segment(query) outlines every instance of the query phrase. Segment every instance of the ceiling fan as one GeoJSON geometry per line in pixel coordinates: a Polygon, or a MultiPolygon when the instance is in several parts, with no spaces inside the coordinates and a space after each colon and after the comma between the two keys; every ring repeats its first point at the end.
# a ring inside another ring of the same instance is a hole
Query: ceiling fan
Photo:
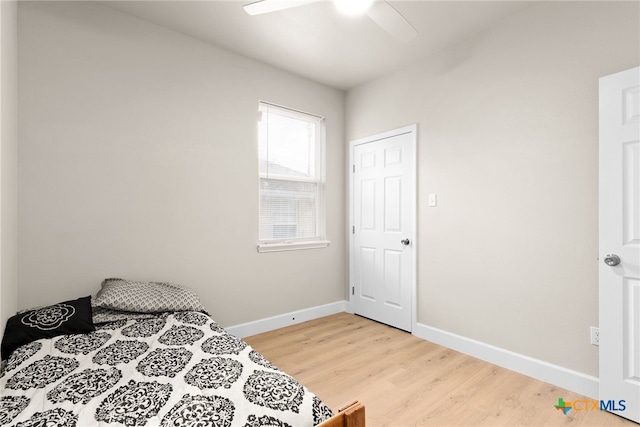
{"type": "MultiPolygon", "coordinates": [[[[345,14],[350,15],[366,14],[384,30],[397,39],[402,42],[407,42],[413,39],[418,33],[415,29],[400,13],[384,0],[333,0],[338,10],[345,14]]],[[[245,12],[251,15],[256,15],[269,13],[317,2],[323,0],[260,0],[243,6],[245,12]]]]}

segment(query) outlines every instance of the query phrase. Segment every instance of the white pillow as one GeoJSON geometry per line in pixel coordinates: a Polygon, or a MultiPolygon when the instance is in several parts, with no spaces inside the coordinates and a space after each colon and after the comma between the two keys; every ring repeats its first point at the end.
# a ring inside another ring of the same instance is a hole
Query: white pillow
{"type": "Polygon", "coordinates": [[[199,299],[198,295],[191,289],[183,286],[162,282],[141,282],[131,281],[115,278],[107,278],[102,283],[102,288],[92,301],[94,306],[109,308],[115,310],[144,313],[190,311],[206,312],[199,299]]]}

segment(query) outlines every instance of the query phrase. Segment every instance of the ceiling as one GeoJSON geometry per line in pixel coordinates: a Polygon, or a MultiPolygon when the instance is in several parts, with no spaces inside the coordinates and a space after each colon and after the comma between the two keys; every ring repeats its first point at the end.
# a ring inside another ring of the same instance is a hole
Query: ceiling
{"type": "Polygon", "coordinates": [[[250,16],[244,12],[242,6],[255,0],[179,1],[104,1],[103,5],[296,74],[339,89],[345,90],[413,63],[450,45],[457,43],[494,25],[502,19],[535,3],[526,1],[444,1],[422,0],[388,2],[408,20],[418,32],[418,36],[407,43],[400,43],[384,31],[367,16],[351,17],[340,15],[330,1],[323,1],[263,15],[250,16]]]}

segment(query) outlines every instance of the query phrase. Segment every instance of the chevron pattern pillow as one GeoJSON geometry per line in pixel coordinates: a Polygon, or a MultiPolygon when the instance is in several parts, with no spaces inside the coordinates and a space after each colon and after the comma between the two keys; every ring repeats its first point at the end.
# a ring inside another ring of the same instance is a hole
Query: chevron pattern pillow
{"type": "Polygon", "coordinates": [[[123,311],[145,313],[184,311],[193,311],[206,312],[199,299],[198,295],[190,288],[164,282],[150,282],[132,281],[116,278],[107,278],[102,283],[102,287],[93,300],[93,306],[102,307],[123,311]]]}

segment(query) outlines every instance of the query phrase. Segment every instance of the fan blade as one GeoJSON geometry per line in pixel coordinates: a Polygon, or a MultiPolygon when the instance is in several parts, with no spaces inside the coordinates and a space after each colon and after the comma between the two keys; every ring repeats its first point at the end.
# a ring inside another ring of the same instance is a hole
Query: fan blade
{"type": "Polygon", "coordinates": [[[418,33],[412,25],[395,9],[385,1],[376,1],[369,9],[367,12],[368,16],[387,32],[400,41],[405,43],[416,37],[418,33]]]}
{"type": "Polygon", "coordinates": [[[295,7],[319,1],[320,0],[262,0],[242,6],[243,8],[248,15],[256,15],[268,13],[286,9],[295,7]]]}

